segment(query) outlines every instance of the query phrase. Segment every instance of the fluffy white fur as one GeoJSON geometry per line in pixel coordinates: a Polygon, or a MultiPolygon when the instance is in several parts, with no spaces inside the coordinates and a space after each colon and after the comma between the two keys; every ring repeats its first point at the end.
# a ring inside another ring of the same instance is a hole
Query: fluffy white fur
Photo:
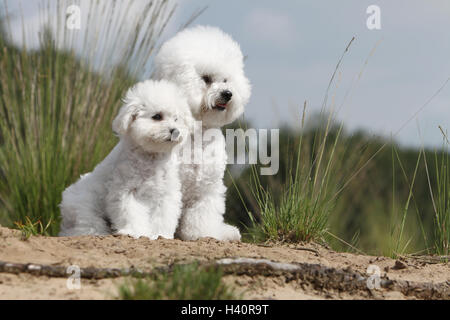
{"type": "MultiPolygon", "coordinates": [[[[155,60],[155,68],[154,78],[170,80],[176,83],[187,97],[192,114],[196,120],[202,121],[202,131],[205,139],[206,130],[212,128],[219,128],[232,122],[242,114],[251,94],[250,84],[244,73],[244,67],[243,56],[239,46],[231,37],[219,29],[212,27],[199,26],[182,31],[163,45],[155,60]],[[224,98],[224,91],[229,91],[232,95],[231,100],[224,98]]],[[[181,219],[176,235],[184,240],[193,240],[203,237],[213,237],[220,240],[240,240],[240,234],[237,228],[224,223],[223,216],[225,212],[225,197],[226,189],[223,180],[227,157],[225,150],[225,140],[221,132],[218,138],[203,142],[202,151],[213,148],[216,152],[207,154],[203,153],[203,161],[199,164],[182,164],[180,169],[182,178],[183,208],[181,219]]],[[[195,150],[195,145],[191,141],[191,149],[195,150]]]]}
{"type": "Polygon", "coordinates": [[[153,81],[149,80],[137,84],[127,92],[123,105],[113,123],[113,130],[120,136],[120,141],[108,156],[90,173],[83,175],[77,182],[66,189],[60,206],[62,219],[60,236],[89,235],[102,235],[114,232],[135,237],[145,236],[155,240],[159,236],[173,238],[181,212],[182,200],[177,158],[173,156],[177,146],[188,137],[192,120],[186,100],[175,85],[166,81],[153,81]]]}

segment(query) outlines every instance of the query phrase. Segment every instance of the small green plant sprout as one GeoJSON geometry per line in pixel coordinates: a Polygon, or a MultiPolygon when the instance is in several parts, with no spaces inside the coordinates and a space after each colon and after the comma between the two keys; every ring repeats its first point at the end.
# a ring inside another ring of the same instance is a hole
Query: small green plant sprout
{"type": "Polygon", "coordinates": [[[46,236],[50,236],[49,229],[50,231],[51,224],[54,222],[50,219],[45,225],[39,220],[33,222],[29,217],[25,217],[25,223],[18,221],[14,222],[15,225],[17,229],[21,230],[22,234],[22,239],[27,240],[31,236],[41,235],[46,236]]]}

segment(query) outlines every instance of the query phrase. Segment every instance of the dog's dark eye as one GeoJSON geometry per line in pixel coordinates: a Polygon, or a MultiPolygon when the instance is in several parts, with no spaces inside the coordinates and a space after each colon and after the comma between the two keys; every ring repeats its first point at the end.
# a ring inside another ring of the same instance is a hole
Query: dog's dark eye
{"type": "Polygon", "coordinates": [[[208,75],[204,75],[203,74],[202,79],[206,84],[211,84],[212,82],[212,78],[208,75]]]}
{"type": "Polygon", "coordinates": [[[159,114],[155,114],[152,118],[154,120],[158,121],[162,120],[162,115],[158,113],[159,114]]]}
{"type": "Polygon", "coordinates": [[[226,83],[227,83],[227,79],[224,79],[223,82],[226,83]]]}

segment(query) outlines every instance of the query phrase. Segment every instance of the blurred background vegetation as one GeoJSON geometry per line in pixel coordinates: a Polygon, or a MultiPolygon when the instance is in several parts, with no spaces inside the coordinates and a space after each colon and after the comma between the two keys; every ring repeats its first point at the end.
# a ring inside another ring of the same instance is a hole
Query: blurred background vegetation
{"type": "MultiPolygon", "coordinates": [[[[84,173],[88,172],[108,154],[117,141],[111,130],[111,122],[121,104],[121,97],[127,88],[139,79],[149,78],[149,72],[145,67],[157,47],[158,41],[175,8],[170,1],[148,1],[144,11],[128,20],[127,12],[119,7],[107,10],[117,10],[122,21],[135,21],[127,30],[111,28],[108,22],[109,12],[103,17],[91,17],[92,22],[103,26],[96,37],[86,38],[80,51],[94,53],[81,58],[70,41],[70,35],[55,35],[49,30],[55,30],[54,25],[40,31],[40,49],[32,50],[14,45],[8,25],[8,11],[0,12],[0,219],[2,225],[35,231],[34,225],[39,226],[38,233],[56,235],[59,228],[59,205],[62,191],[84,173]],[[106,49],[101,45],[106,38],[117,38],[116,47],[106,49]],[[96,63],[96,61],[112,61],[113,55],[115,63],[96,63]]],[[[441,150],[425,150],[404,148],[384,138],[369,135],[364,132],[346,132],[342,125],[334,122],[332,117],[313,114],[305,120],[305,126],[299,131],[289,124],[280,129],[280,170],[275,176],[260,176],[256,182],[253,174],[260,166],[231,167],[225,179],[228,187],[227,202],[227,220],[239,226],[249,242],[255,234],[254,229],[267,215],[263,215],[258,190],[264,190],[274,204],[271,210],[274,218],[278,217],[280,207],[289,215],[291,209],[306,214],[301,220],[309,219],[308,208],[298,206],[296,202],[311,201],[314,210],[327,210],[318,214],[325,224],[318,223],[320,237],[314,240],[325,241],[335,249],[389,255],[418,252],[429,253],[448,253],[449,215],[447,157],[446,147],[441,150]],[[308,197],[291,198],[286,202],[282,197],[293,190],[308,197]],[[447,250],[436,250],[436,242],[447,243],[447,250]],[[321,188],[309,187],[309,182],[316,177],[321,188]],[[296,171],[305,183],[297,185],[296,171]],[[320,168],[318,158],[326,164],[320,168]]],[[[299,241],[310,236],[291,236],[274,223],[275,240],[289,239],[299,241]]],[[[235,123],[232,127],[253,127],[250,123],[235,123]]],[[[56,16],[65,14],[60,8],[54,8],[56,16]]]]}
{"type": "MultiPolygon", "coordinates": [[[[389,255],[420,252],[431,253],[436,240],[435,227],[435,213],[429,185],[436,194],[437,178],[436,170],[440,165],[440,159],[448,154],[445,150],[421,150],[401,147],[391,140],[369,135],[362,131],[349,133],[342,130],[333,160],[335,164],[331,173],[336,197],[329,215],[328,231],[340,239],[328,235],[325,241],[337,250],[354,251],[359,250],[366,253],[389,255]],[[402,235],[400,235],[403,218],[404,224],[402,235]],[[428,179],[426,167],[429,173],[428,179]]],[[[300,132],[286,126],[280,129],[280,170],[276,176],[261,176],[261,186],[272,193],[275,199],[280,199],[284,186],[292,175],[289,171],[299,152],[297,146],[301,137],[310,144],[303,144],[300,161],[306,161],[315,156],[310,154],[315,137],[323,133],[325,125],[317,122],[314,126],[300,132]]],[[[260,209],[252,191],[252,170],[249,166],[233,179],[227,174],[228,193],[227,206],[229,221],[239,225],[245,230],[247,226],[251,226],[251,219],[243,213],[247,209],[258,217],[260,209]],[[244,203],[240,200],[239,193],[241,193],[244,203]]],[[[331,130],[326,148],[330,149],[335,141],[334,137],[339,131],[339,126],[335,125],[331,130]]]]}

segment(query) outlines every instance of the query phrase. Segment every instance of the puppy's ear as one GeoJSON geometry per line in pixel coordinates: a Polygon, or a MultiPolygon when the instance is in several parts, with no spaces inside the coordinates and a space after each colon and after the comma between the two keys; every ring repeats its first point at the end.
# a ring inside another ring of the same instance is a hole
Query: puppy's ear
{"type": "Polygon", "coordinates": [[[121,108],[119,112],[119,113],[113,121],[112,126],[113,131],[120,135],[124,135],[127,131],[132,122],[138,117],[139,109],[137,106],[128,104],[123,105],[121,108]]]}
{"type": "Polygon", "coordinates": [[[123,99],[123,103],[124,103],[115,119],[113,120],[112,127],[113,131],[120,135],[124,135],[127,131],[132,122],[138,117],[139,112],[142,108],[141,101],[138,94],[140,89],[144,83],[139,83],[128,89],[123,99]]]}

